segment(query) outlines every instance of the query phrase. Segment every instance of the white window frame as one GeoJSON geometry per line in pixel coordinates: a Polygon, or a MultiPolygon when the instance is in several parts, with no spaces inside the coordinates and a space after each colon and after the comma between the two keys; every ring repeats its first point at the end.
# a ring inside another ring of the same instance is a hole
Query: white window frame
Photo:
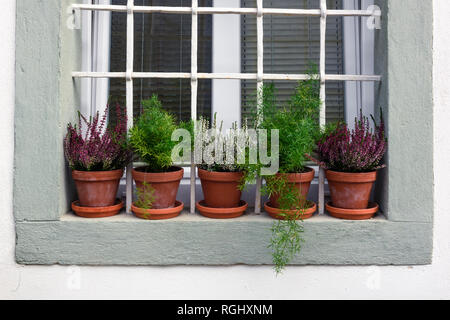
{"type": "MultiPolygon", "coordinates": [[[[134,6],[134,0],[128,0],[127,5],[93,4],[72,4],[74,10],[117,12],[123,12],[127,14],[127,69],[123,72],[91,71],[72,72],[72,77],[77,78],[99,79],[118,78],[126,78],[126,106],[128,118],[128,128],[133,127],[133,80],[139,78],[184,78],[191,79],[191,113],[193,121],[197,119],[197,105],[198,79],[256,80],[258,93],[263,89],[264,80],[283,80],[296,81],[309,79],[309,74],[264,74],[264,50],[263,23],[264,15],[296,15],[320,17],[320,97],[322,101],[322,107],[320,113],[320,126],[326,126],[326,95],[325,91],[326,81],[381,81],[381,75],[368,75],[348,74],[340,75],[326,74],[325,69],[326,65],[325,56],[326,50],[325,41],[327,16],[352,16],[367,17],[376,15],[374,11],[345,9],[339,10],[328,10],[326,0],[320,0],[320,9],[293,9],[263,8],[263,0],[256,0],[257,8],[198,7],[198,0],[192,0],[192,7],[137,6],[134,6]],[[197,63],[198,45],[198,14],[253,14],[257,16],[257,73],[226,73],[222,72],[198,73],[197,63]],[[134,13],[155,13],[153,12],[164,13],[191,14],[192,18],[191,61],[191,73],[143,72],[134,72],[133,68],[134,50],[134,13]]],[[[324,213],[325,196],[324,192],[325,174],[324,170],[320,168],[319,177],[319,215],[324,213]]],[[[133,183],[131,173],[132,165],[127,166],[127,180],[126,207],[128,214],[131,210],[133,183]]],[[[255,208],[256,213],[261,212],[261,180],[258,179],[256,191],[255,208]]],[[[191,213],[195,213],[195,194],[196,174],[191,175],[191,213]]],[[[195,173],[197,167],[192,162],[191,167],[191,173],[195,173]]],[[[258,100],[258,106],[263,101],[258,100]]]]}

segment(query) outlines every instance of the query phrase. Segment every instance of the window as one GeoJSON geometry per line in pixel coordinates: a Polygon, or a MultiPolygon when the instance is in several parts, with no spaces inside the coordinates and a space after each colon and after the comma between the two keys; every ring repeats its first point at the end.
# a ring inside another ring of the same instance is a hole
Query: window
{"type": "MultiPolygon", "coordinates": [[[[108,75],[106,71],[90,72],[72,72],[82,68],[81,31],[67,28],[65,18],[68,4],[80,9],[79,1],[41,1],[17,0],[16,49],[15,165],[14,180],[14,210],[17,237],[16,260],[23,264],[141,265],[205,264],[209,265],[246,264],[255,265],[272,263],[266,246],[272,222],[260,214],[226,222],[206,220],[187,214],[182,219],[160,223],[148,223],[134,220],[127,215],[99,221],[84,221],[66,214],[72,196],[71,181],[62,153],[61,140],[64,134],[66,123],[75,119],[82,85],[81,78],[97,79],[116,78],[127,80],[126,69],[108,75]]],[[[381,29],[375,32],[375,74],[382,74],[382,81],[375,84],[376,105],[384,108],[389,137],[388,169],[382,173],[383,186],[378,194],[386,216],[367,222],[346,223],[325,217],[305,222],[306,240],[303,252],[292,264],[364,265],[368,264],[391,265],[430,264],[432,249],[433,189],[432,152],[433,145],[432,58],[432,2],[413,0],[400,2],[395,0],[376,0],[383,13],[381,29]],[[420,19],[412,12],[420,12],[420,19]]],[[[375,79],[369,76],[357,77],[350,75],[327,75],[326,80],[375,79]]],[[[263,81],[279,80],[277,75],[264,74],[263,81]]],[[[149,76],[136,71],[131,77],[138,79],[149,76]]],[[[189,79],[189,73],[177,73],[176,77],[189,79]]],[[[214,76],[199,73],[200,80],[214,76]]],[[[128,8],[122,6],[118,10],[125,15],[128,8]]],[[[256,73],[245,76],[257,81],[256,73]]],[[[83,12],[106,7],[88,7],[83,12]]],[[[328,19],[337,12],[329,11],[328,19]]],[[[189,8],[185,10],[187,15],[193,11],[189,8]]],[[[320,10],[313,9],[317,17],[320,10]]],[[[234,71],[230,77],[238,78],[234,71]]]]}
{"type": "MultiPolygon", "coordinates": [[[[134,21],[134,70],[141,72],[155,71],[178,72],[189,72],[191,64],[191,16],[182,14],[136,13],[134,21]]],[[[126,50],[127,16],[121,12],[84,12],[84,19],[82,27],[85,39],[84,46],[84,62],[83,70],[118,72],[126,69],[126,50]]],[[[134,117],[141,112],[141,101],[156,93],[162,101],[165,108],[181,120],[190,119],[190,79],[141,79],[136,80],[134,87],[134,117]]],[[[93,108],[85,105],[84,110],[94,111],[101,110],[106,103],[118,103],[125,105],[126,96],[124,79],[112,78],[106,79],[85,80],[87,86],[92,86],[81,93],[82,97],[92,96],[92,100],[86,99],[85,104],[94,104],[93,108]]],[[[212,72],[212,16],[208,15],[199,16],[199,44],[198,53],[199,71],[204,72],[212,72]]],[[[210,117],[211,113],[211,80],[199,81],[199,90],[198,107],[199,115],[210,117]]],[[[186,6],[190,0],[135,0],[135,6],[186,6]]],[[[128,0],[96,0],[96,4],[126,5],[128,0]]],[[[210,7],[213,0],[201,0],[200,5],[204,7],[210,7]]]]}
{"type": "MultiPolygon", "coordinates": [[[[190,70],[190,17],[182,14],[135,13],[135,63],[134,70],[142,72],[149,70],[183,72],[190,70]]],[[[246,73],[256,72],[256,19],[254,15],[241,15],[241,25],[236,27],[236,16],[210,15],[199,15],[199,69],[205,72],[212,72],[213,62],[225,69],[246,73]],[[213,51],[213,39],[216,44],[222,42],[227,43],[213,51]],[[233,37],[241,40],[236,48],[226,48],[236,42],[233,37]],[[213,38],[213,19],[216,24],[213,38]],[[239,68],[232,67],[236,63],[240,64],[239,68]],[[234,32],[231,27],[238,29],[238,33],[234,32]]],[[[311,63],[319,65],[319,18],[300,16],[287,17],[268,15],[264,22],[265,70],[270,73],[307,72],[311,63]]],[[[333,74],[373,74],[373,30],[361,27],[367,18],[335,16],[327,18],[327,36],[326,45],[327,72],[333,74]]],[[[120,72],[126,68],[126,15],[120,12],[85,12],[83,27],[85,38],[84,47],[94,47],[85,51],[83,70],[120,72]]],[[[357,110],[364,108],[364,114],[373,113],[373,83],[331,81],[327,87],[327,121],[352,120],[357,110]]],[[[134,87],[134,116],[139,113],[140,101],[157,92],[169,111],[186,121],[190,116],[189,81],[185,79],[138,79],[134,87]]],[[[234,109],[242,111],[242,115],[232,117],[237,121],[247,116],[246,109],[254,95],[256,83],[250,80],[242,80],[242,98],[234,102],[227,101],[227,106],[221,106],[221,98],[211,99],[212,84],[210,80],[200,81],[198,103],[199,115],[209,117],[213,112],[219,112],[222,119],[227,117],[227,113],[238,113],[230,110],[230,103],[234,109]]],[[[93,87],[82,93],[82,97],[97,106],[94,111],[107,101],[125,103],[125,87],[123,79],[113,79],[86,80],[93,87]]],[[[319,0],[294,0],[270,1],[263,1],[265,7],[275,8],[310,9],[319,7],[319,0]]],[[[357,9],[366,8],[373,4],[373,0],[336,0],[327,2],[329,9],[357,9]]],[[[275,81],[280,101],[284,103],[292,92],[296,82],[275,81]]],[[[185,6],[190,5],[190,0],[153,1],[149,0],[136,0],[135,5],[150,5],[185,6]]],[[[216,1],[215,6],[224,5],[231,7],[254,7],[253,0],[231,0],[223,2],[216,1]]],[[[126,5],[127,0],[95,0],[100,4],[126,5]]],[[[212,1],[201,0],[200,7],[212,7],[212,1]]],[[[228,89],[222,86],[215,90],[217,95],[228,89]]]]}
{"type": "MultiPolygon", "coordinates": [[[[311,64],[318,66],[320,62],[320,18],[309,16],[280,16],[270,15],[264,18],[264,70],[268,73],[291,73],[306,74],[311,68],[311,64]]],[[[344,74],[343,28],[342,23],[343,17],[327,17],[326,60],[326,72],[332,74],[344,74]]],[[[252,15],[242,15],[242,72],[256,72],[256,39],[257,35],[256,22],[256,17],[252,15]]],[[[327,106],[327,122],[345,120],[344,105],[344,82],[329,82],[326,88],[327,106]]],[[[268,0],[264,2],[264,7],[271,8],[312,9],[320,7],[320,0],[304,0],[300,1],[284,0],[278,1],[268,0]]],[[[280,104],[284,104],[289,100],[296,85],[296,82],[274,81],[280,104]]],[[[256,85],[255,81],[244,80],[242,86],[243,106],[247,105],[253,98],[256,85]]],[[[342,1],[341,0],[327,1],[328,9],[342,9],[342,1]]],[[[248,0],[242,0],[243,7],[254,7],[254,1],[248,0]]],[[[355,46],[353,34],[348,34],[349,37],[355,46]]],[[[246,114],[245,107],[242,112],[246,114]]]]}
{"type": "MultiPolygon", "coordinates": [[[[191,118],[195,119],[211,111],[206,105],[211,102],[210,94],[205,93],[212,86],[209,80],[203,89],[198,78],[211,79],[242,79],[242,105],[247,105],[256,88],[261,88],[264,80],[284,80],[275,82],[280,89],[281,102],[286,102],[295,86],[295,80],[305,79],[311,64],[320,65],[320,75],[323,80],[321,87],[321,97],[324,102],[320,123],[325,126],[325,121],[335,121],[344,119],[344,93],[343,76],[342,15],[338,9],[343,5],[339,0],[301,1],[284,0],[277,2],[266,0],[249,1],[245,0],[236,8],[224,9],[236,14],[242,14],[242,65],[240,73],[230,74],[211,73],[211,26],[211,13],[223,13],[210,7],[198,7],[200,1],[183,1],[163,2],[167,6],[151,11],[161,4],[157,1],[128,1],[113,0],[114,9],[127,8],[128,15],[123,15],[124,9],[112,14],[110,55],[110,66],[109,75],[126,70],[127,86],[123,84],[123,76],[111,80],[111,91],[120,96],[126,91],[125,98],[129,115],[139,113],[141,99],[153,93],[160,94],[168,109],[184,120],[191,118]],[[191,110],[186,109],[189,77],[191,80],[191,110]],[[329,18],[321,13],[328,9],[335,13],[329,18]],[[182,5],[188,3],[193,7],[176,7],[168,5],[182,5]],[[333,74],[335,79],[326,79],[326,72],[333,74]],[[331,84],[325,86],[325,79],[331,84]],[[137,71],[142,75],[136,78],[137,71]],[[210,19],[204,19],[205,13],[210,19]],[[247,16],[248,10],[253,11],[247,16]]],[[[325,173],[320,169],[319,180],[319,212],[324,213],[325,173]]],[[[131,211],[132,185],[131,173],[127,169],[127,212],[131,211]]],[[[191,176],[191,212],[195,213],[195,176],[191,176]]],[[[260,212],[261,205],[260,182],[258,180],[255,198],[255,211],[260,212]]],[[[351,80],[362,81],[379,81],[381,77],[353,75],[351,80]]],[[[370,16],[373,12],[360,10],[347,15],[354,16],[370,16]]],[[[215,31],[215,37],[222,39],[226,31],[215,31]]],[[[103,23],[97,17],[93,30],[98,32],[95,24],[103,23]]],[[[239,105],[244,118],[247,113],[246,109],[239,105]]],[[[201,5],[211,5],[211,2],[201,0],[201,5]]],[[[99,36],[93,33],[94,45],[99,36]]],[[[191,172],[195,172],[195,165],[191,164],[191,172]]],[[[219,59],[218,53],[212,59],[219,59]]],[[[96,60],[102,60],[102,54],[96,60]]],[[[216,91],[223,89],[216,86],[216,91]]],[[[239,115],[231,115],[238,119],[239,115]]]]}
{"type": "MultiPolygon", "coordinates": [[[[135,50],[134,63],[134,70],[142,72],[190,72],[191,64],[191,16],[182,14],[140,13],[135,15],[135,29],[134,46],[135,50]]],[[[153,94],[158,94],[165,108],[181,120],[187,120],[191,118],[190,79],[137,79],[134,88],[134,115],[139,114],[142,100],[148,98],[153,94]]],[[[119,13],[112,13],[111,30],[111,72],[126,70],[126,15],[119,13]]],[[[211,73],[212,69],[212,16],[208,15],[199,16],[198,51],[198,64],[199,72],[211,73]]],[[[209,118],[211,114],[211,80],[199,81],[198,114],[209,118]]],[[[134,5],[145,6],[190,6],[190,0],[137,0],[134,5]]],[[[126,96],[124,83],[123,79],[112,79],[110,93],[111,99],[118,99],[123,105],[126,96]]],[[[212,0],[200,0],[199,5],[203,7],[211,7],[212,0]]],[[[111,4],[116,5],[126,5],[127,0],[113,0],[111,4]]]]}

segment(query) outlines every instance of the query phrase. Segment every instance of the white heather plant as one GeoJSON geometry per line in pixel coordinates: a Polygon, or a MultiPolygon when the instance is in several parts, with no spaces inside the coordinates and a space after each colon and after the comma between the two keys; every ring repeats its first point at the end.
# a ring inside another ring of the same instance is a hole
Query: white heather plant
{"type": "Polygon", "coordinates": [[[250,142],[248,128],[246,124],[239,130],[235,122],[230,130],[223,131],[223,120],[218,127],[216,114],[210,128],[210,121],[202,117],[197,123],[195,135],[196,139],[196,159],[202,159],[198,163],[200,168],[204,170],[218,172],[239,172],[246,171],[247,158],[247,150],[250,148],[256,148],[256,146],[250,146],[249,143],[250,142]]]}

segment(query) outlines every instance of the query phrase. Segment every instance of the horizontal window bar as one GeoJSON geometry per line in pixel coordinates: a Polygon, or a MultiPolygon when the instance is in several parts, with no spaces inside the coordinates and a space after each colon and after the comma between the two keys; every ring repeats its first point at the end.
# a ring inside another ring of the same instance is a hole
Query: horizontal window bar
{"type": "MultiPolygon", "coordinates": [[[[161,13],[184,14],[192,14],[193,12],[192,7],[178,7],[156,6],[133,6],[133,12],[138,13],[161,13]]],[[[321,9],[291,9],[265,8],[262,9],[263,15],[311,16],[321,17],[321,9]]],[[[205,7],[200,7],[196,10],[198,14],[250,14],[257,15],[258,11],[257,8],[227,8],[205,7]]],[[[127,6],[123,5],[101,5],[79,4],[73,4],[72,9],[85,10],[106,11],[127,13],[127,6]]],[[[332,16],[373,16],[375,12],[368,10],[326,10],[327,15],[332,16]]]]}
{"type": "MultiPolygon", "coordinates": [[[[257,80],[257,73],[197,73],[197,79],[212,79],[257,80]]],[[[155,72],[133,72],[131,77],[135,79],[152,78],[181,79],[191,79],[191,73],[177,73],[155,72]]],[[[352,75],[328,74],[324,76],[326,81],[381,81],[382,77],[378,75],[352,75]]],[[[75,78],[126,78],[127,76],[126,72],[73,72],[72,75],[75,78]]],[[[306,74],[263,74],[263,80],[286,80],[291,81],[306,80],[310,78],[310,75],[306,74]]]]}

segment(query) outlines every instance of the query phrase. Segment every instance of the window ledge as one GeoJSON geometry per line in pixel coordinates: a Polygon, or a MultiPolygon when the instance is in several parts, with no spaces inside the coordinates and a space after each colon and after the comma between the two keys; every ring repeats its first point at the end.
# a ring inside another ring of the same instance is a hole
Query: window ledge
{"type": "MultiPolygon", "coordinates": [[[[60,221],[36,222],[17,222],[17,240],[16,257],[18,263],[43,265],[56,264],[69,265],[73,264],[82,265],[232,265],[236,264],[259,265],[267,265],[272,263],[270,250],[268,246],[271,234],[270,229],[274,221],[264,213],[259,215],[252,213],[233,220],[214,220],[185,212],[177,219],[161,221],[145,221],[124,213],[114,217],[102,219],[83,219],[71,214],[64,215],[60,221]]],[[[432,242],[429,236],[432,230],[432,223],[397,222],[389,221],[382,216],[366,221],[340,221],[324,214],[305,221],[305,242],[301,253],[292,261],[292,265],[422,265],[431,263],[432,242]]]]}

